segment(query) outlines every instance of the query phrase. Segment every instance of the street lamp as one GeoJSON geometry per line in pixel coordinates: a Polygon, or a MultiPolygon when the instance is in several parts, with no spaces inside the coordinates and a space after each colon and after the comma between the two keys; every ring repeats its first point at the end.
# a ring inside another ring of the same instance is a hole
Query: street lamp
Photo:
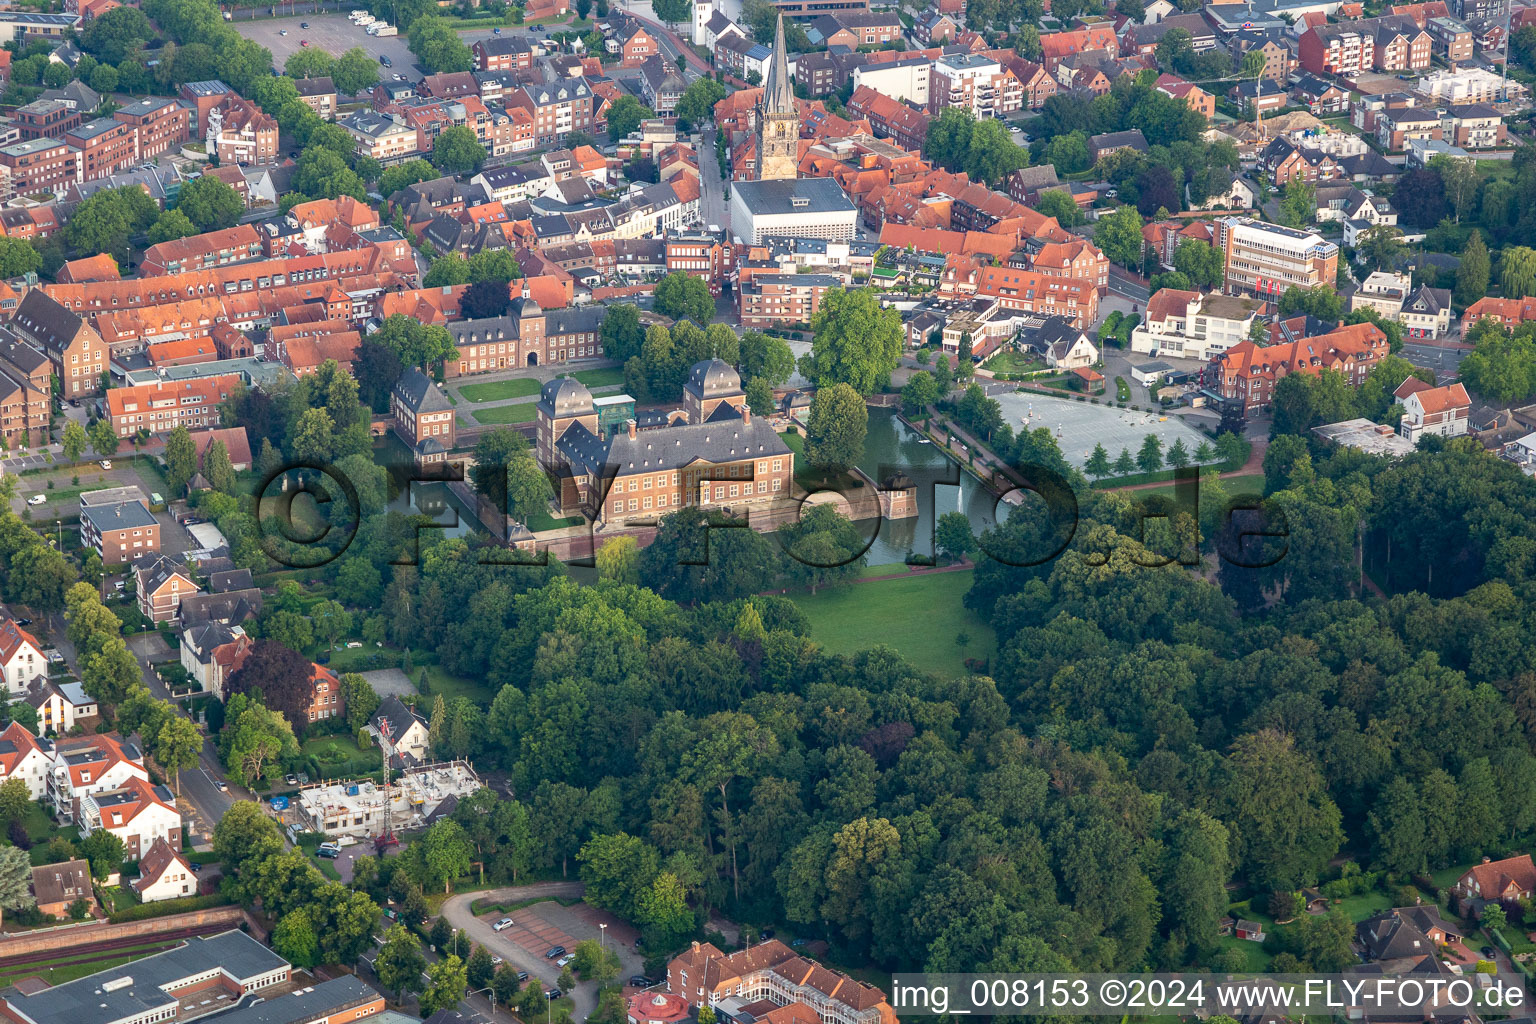
{"type": "Polygon", "coordinates": [[[489,999],[491,1008],[491,1016],[493,1020],[496,1010],[496,995],[493,987],[489,985],[484,988],[475,990],[471,990],[468,994],[473,994],[486,993],[489,999]]]}
{"type": "Polygon", "coordinates": [[[552,997],[549,990],[546,989],[546,998],[549,1022],[552,1024],[552,997]]]}
{"type": "Polygon", "coordinates": [[[600,949],[605,949],[605,943],[606,923],[599,922],[600,932],[600,949]]]}

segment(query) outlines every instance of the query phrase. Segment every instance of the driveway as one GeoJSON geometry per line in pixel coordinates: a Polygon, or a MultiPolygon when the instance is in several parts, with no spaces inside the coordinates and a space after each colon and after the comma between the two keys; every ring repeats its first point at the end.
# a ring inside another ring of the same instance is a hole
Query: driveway
{"type": "MultiPolygon", "coordinates": [[[[556,903],[539,904],[517,912],[516,916],[529,924],[497,933],[491,925],[503,915],[492,913],[476,918],[470,907],[478,899],[508,904],[532,899],[577,898],[584,892],[583,882],[548,882],[450,897],[439,911],[453,927],[466,931],[472,941],[482,945],[514,967],[528,972],[550,987],[556,985],[561,971],[541,954],[555,941],[574,950],[574,942],[601,937],[597,920],[608,920],[606,944],[618,952],[621,964],[620,979],[642,972],[643,961],[627,939],[634,934],[621,922],[581,904],[565,908],[556,903]],[[567,943],[561,936],[575,941],[567,943]]],[[[596,1007],[594,983],[582,981],[571,994],[574,1020],[583,1021],[596,1007]]]]}

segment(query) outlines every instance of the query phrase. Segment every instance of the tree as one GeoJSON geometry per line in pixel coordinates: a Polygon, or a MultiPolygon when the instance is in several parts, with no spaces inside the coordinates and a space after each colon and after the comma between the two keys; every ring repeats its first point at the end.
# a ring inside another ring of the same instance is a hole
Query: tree
{"type": "Polygon", "coordinates": [[[151,750],[155,759],[166,772],[175,777],[178,799],[180,795],[180,772],[195,767],[198,763],[203,747],[202,734],[191,720],[178,714],[170,714],[153,737],[145,737],[151,744],[151,750]]]}
{"type": "Polygon", "coordinates": [[[428,1017],[440,1010],[453,1009],[463,999],[467,988],[467,972],[465,964],[458,955],[450,955],[443,959],[428,965],[425,970],[426,982],[418,1000],[420,1012],[428,1017]]]}
{"type": "Polygon", "coordinates": [[[1190,464],[1191,460],[1189,452],[1182,436],[1168,449],[1166,460],[1169,466],[1176,469],[1182,468],[1190,464]]]}
{"type": "Polygon", "coordinates": [[[492,962],[492,954],[484,946],[476,945],[466,965],[466,974],[468,986],[472,989],[479,989],[484,988],[492,982],[497,966],[492,962]]]}
{"type": "Polygon", "coordinates": [[[820,389],[844,382],[861,395],[867,395],[883,388],[898,364],[903,346],[903,334],[900,314],[894,308],[882,308],[872,291],[832,289],[826,292],[812,321],[813,337],[812,352],[800,359],[800,373],[820,389]]]}
{"type": "Polygon", "coordinates": [[[692,13],[691,5],[685,0],[659,0],[653,6],[653,10],[658,18],[670,25],[675,25],[689,20],[692,13]]]}
{"type": "Polygon", "coordinates": [[[1365,230],[1358,242],[1356,254],[1364,260],[1365,266],[1373,270],[1382,269],[1395,269],[1407,254],[1407,248],[1402,239],[1403,232],[1398,228],[1388,225],[1375,225],[1365,230]]]}
{"type": "Polygon", "coordinates": [[[92,448],[96,454],[105,458],[114,455],[118,449],[119,442],[109,419],[100,419],[90,426],[88,433],[92,448]]]}
{"type": "Polygon", "coordinates": [[[148,229],[161,212],[145,190],[137,186],[123,186],[98,192],[80,204],[69,219],[64,231],[65,240],[74,251],[80,253],[108,253],[117,258],[120,265],[125,264],[130,237],[148,229]]]}
{"type": "Polygon", "coordinates": [[[1081,223],[1085,219],[1080,207],[1067,191],[1060,189],[1050,189],[1041,193],[1037,199],[1036,210],[1043,215],[1054,218],[1061,226],[1069,228],[1081,223]]]}
{"type": "Polygon", "coordinates": [[[1111,465],[1107,451],[1101,443],[1097,443],[1084,467],[1086,474],[1098,479],[1108,476],[1111,471],[1111,465]]]}
{"type": "Polygon", "coordinates": [[[638,129],[642,121],[654,117],[654,111],[644,105],[633,95],[625,93],[609,107],[607,122],[610,141],[618,142],[638,129]]]}
{"type": "Polygon", "coordinates": [[[1179,243],[1174,252],[1173,263],[1177,271],[1186,275],[1192,286],[1199,289],[1213,289],[1219,287],[1224,279],[1223,254],[1202,239],[1185,239],[1179,243]]]}
{"type": "Polygon", "coordinates": [[[31,863],[28,853],[15,846],[0,847],[0,921],[5,910],[19,910],[36,906],[31,890],[31,863]]]}
{"type": "Polygon", "coordinates": [[[676,116],[692,125],[711,121],[715,105],[726,96],[727,90],[724,85],[707,76],[696,80],[687,87],[678,99],[675,110],[676,116]]]}
{"type": "Polygon", "coordinates": [[[787,383],[795,369],[795,358],[787,342],[757,331],[748,331],[741,337],[739,349],[741,374],[745,382],[761,378],[772,387],[777,388],[787,383]]]}
{"type": "Polygon", "coordinates": [[[805,455],[808,462],[824,474],[842,473],[853,467],[863,455],[868,423],[868,411],[863,398],[854,388],[844,382],[817,389],[807,423],[805,455]]]}
{"type": "Polygon", "coordinates": [[[1337,850],[1342,840],[1340,812],[1328,795],[1315,761],[1295,748],[1291,738],[1270,730],[1240,736],[1227,760],[1224,804],[1237,862],[1255,885],[1291,889],[1314,879],[1337,850]]]}
{"type": "Polygon", "coordinates": [[[434,13],[413,20],[408,31],[408,44],[411,52],[415,54],[429,73],[456,72],[471,71],[474,65],[473,55],[468,46],[462,42],[448,20],[434,13]]]}
{"type": "Polygon", "coordinates": [[[1107,258],[1130,269],[1136,269],[1141,263],[1144,243],[1142,232],[1143,222],[1135,207],[1121,206],[1113,213],[1099,220],[1095,228],[1094,241],[1107,258]]]}
{"type": "Polygon", "coordinates": [[[1491,263],[1488,250],[1479,231],[1474,229],[1470,234],[1461,255],[1461,261],[1456,272],[1455,301],[1462,306],[1469,305],[1487,295],[1491,274],[1491,263]]]}
{"type": "Polygon", "coordinates": [[[62,444],[63,454],[71,463],[78,462],[88,443],[86,429],[77,421],[71,420],[66,423],[62,436],[62,444]]]}
{"type": "Polygon", "coordinates": [[[529,516],[546,507],[554,492],[522,435],[512,429],[496,429],[482,435],[475,448],[475,464],[471,471],[471,480],[476,490],[490,500],[498,510],[524,522],[529,516]]]}
{"type": "Polygon", "coordinates": [[[1126,476],[1135,472],[1137,467],[1136,459],[1131,454],[1128,449],[1123,449],[1113,464],[1114,473],[1118,476],[1126,476]]]}
{"type": "Polygon", "coordinates": [[[380,192],[388,198],[410,185],[432,179],[438,176],[435,168],[425,160],[418,158],[385,169],[380,179],[380,192]]]}
{"type": "Polygon", "coordinates": [[[32,801],[26,780],[17,777],[6,780],[0,787],[0,819],[9,824],[23,819],[32,801]]]}
{"type": "Polygon", "coordinates": [[[80,842],[80,855],[90,863],[92,876],[99,881],[103,881],[120,871],[126,854],[126,848],[123,840],[104,828],[99,828],[94,830],[80,842]]]}
{"type": "Polygon", "coordinates": [[[750,380],[745,384],[744,391],[748,406],[754,415],[767,418],[772,415],[776,407],[773,390],[766,378],[758,377],[750,380]]]}
{"type": "Polygon", "coordinates": [[[1500,284],[1506,298],[1522,298],[1536,294],[1536,249],[1524,246],[1511,246],[1504,249],[1500,261],[1500,284]]]}
{"type": "Polygon", "coordinates": [[[418,939],[401,924],[397,923],[390,927],[386,933],[374,966],[381,984],[395,996],[395,1000],[398,1004],[406,991],[422,991],[422,974],[428,967],[418,939]]]}
{"type": "Polygon", "coordinates": [[[923,414],[931,406],[943,398],[935,375],[927,371],[917,371],[911,375],[902,390],[902,400],[904,409],[910,414],[923,414]]]}
{"type": "Polygon", "coordinates": [[[209,445],[203,456],[203,473],[212,488],[227,495],[233,491],[236,478],[236,474],[231,461],[227,445],[221,440],[215,439],[209,445]]]}
{"type": "Polygon", "coordinates": [[[372,88],[379,80],[378,62],[361,47],[352,47],[336,60],[330,72],[334,84],[341,95],[358,95],[372,88]]]}
{"type": "Polygon", "coordinates": [[[147,239],[153,245],[198,234],[198,229],[181,210],[172,209],[161,213],[147,233],[147,239]]]}
{"type": "Polygon", "coordinates": [[[272,934],[272,949],[294,965],[308,969],[318,966],[320,961],[319,940],[307,909],[301,908],[280,916],[272,934]]]}
{"type": "Polygon", "coordinates": [[[229,185],[218,178],[205,174],[183,185],[178,196],[176,209],[182,212],[197,228],[200,233],[234,226],[245,210],[245,205],[239,194],[229,185]]]}
{"type": "MultiPolygon", "coordinates": [[[[241,667],[230,675],[226,684],[227,694],[253,694],[259,692],[266,707],[283,715],[290,722],[306,720],[312,694],[310,682],[313,667],[309,660],[291,647],[272,639],[263,639],[254,643],[241,667]]],[[[278,616],[293,614],[277,608],[269,617],[269,622],[278,616]]]]}
{"type": "Polygon", "coordinates": [[[1300,177],[1293,177],[1286,184],[1280,206],[1280,221],[1294,228],[1310,223],[1316,215],[1316,188],[1300,177]]]}
{"type": "Polygon", "coordinates": [[[164,451],[167,483],[172,493],[178,496],[186,492],[188,483],[197,471],[196,450],[188,429],[184,426],[178,426],[166,436],[164,451]]]}
{"type": "Polygon", "coordinates": [[[42,268],[42,257],[34,246],[27,240],[18,238],[0,238],[0,277],[10,278],[36,272],[42,268]]]}
{"type": "Polygon", "coordinates": [[[101,702],[115,704],[128,695],[133,687],[142,683],[138,664],[121,637],[111,636],[102,641],[98,649],[79,658],[81,681],[87,692],[101,702]]]}
{"type": "Polygon", "coordinates": [[[382,327],[370,337],[371,341],[393,351],[403,365],[429,369],[445,361],[458,359],[458,353],[446,328],[439,325],[428,325],[402,314],[394,314],[386,319],[382,327]]]}
{"type": "Polygon", "coordinates": [[[1159,216],[1159,211],[1167,212],[1181,207],[1182,182],[1175,181],[1172,170],[1161,164],[1152,164],[1144,168],[1135,175],[1134,183],[1138,198],[1136,208],[1144,217],[1153,218],[1159,216]]]}
{"type": "Polygon", "coordinates": [[[1474,160],[1469,158],[1457,158],[1441,153],[1431,159],[1430,166],[1440,177],[1445,196],[1453,212],[1455,222],[1459,224],[1462,215],[1470,209],[1476,201],[1481,184],[1481,178],[1474,160]]]}
{"type": "Polygon", "coordinates": [[[1421,168],[1404,174],[1393,189],[1392,202],[1399,212],[1401,223],[1416,227],[1431,228],[1447,217],[1449,212],[1442,179],[1436,171],[1426,168],[1421,168]]]}
{"type": "Polygon", "coordinates": [[[656,285],[654,309],[660,314],[675,319],[687,318],[700,325],[707,325],[713,317],[715,309],[714,298],[710,295],[708,284],[702,279],[680,271],[668,274],[656,285]]]}
{"type": "Polygon", "coordinates": [[[599,577],[625,584],[639,585],[638,569],[639,547],[634,538],[621,536],[609,539],[598,550],[594,559],[599,577]]]}
{"type": "Polygon", "coordinates": [[[493,281],[482,281],[471,284],[460,298],[460,311],[467,319],[482,319],[499,317],[507,314],[511,303],[509,290],[506,284],[493,281]]]}
{"type": "Polygon", "coordinates": [[[232,700],[226,711],[226,722],[222,739],[226,768],[247,786],[266,776],[276,762],[297,757],[298,746],[291,727],[282,715],[246,698],[244,694],[237,694],[245,703],[239,707],[232,700]]]}
{"type": "Polygon", "coordinates": [[[936,522],[934,538],[935,544],[939,551],[951,559],[960,560],[977,549],[977,543],[969,519],[963,512],[948,512],[941,515],[936,522]]]}
{"type": "Polygon", "coordinates": [[[1147,434],[1136,458],[1137,466],[1145,473],[1154,473],[1162,467],[1163,459],[1161,441],[1155,434],[1147,434]]]}
{"type": "Polygon", "coordinates": [[[446,175],[468,175],[477,171],[488,155],[471,128],[462,125],[447,128],[439,134],[433,145],[431,163],[446,175]]]}
{"type": "Polygon", "coordinates": [[[445,893],[451,891],[452,880],[468,873],[471,859],[471,845],[461,825],[451,820],[442,820],[433,824],[419,841],[422,863],[429,879],[443,884],[445,893]]]}

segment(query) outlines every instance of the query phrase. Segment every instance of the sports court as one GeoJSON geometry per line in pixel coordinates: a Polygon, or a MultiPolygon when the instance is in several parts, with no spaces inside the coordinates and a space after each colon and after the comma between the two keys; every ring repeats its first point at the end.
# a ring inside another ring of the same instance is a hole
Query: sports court
{"type": "Polygon", "coordinates": [[[1022,429],[1048,428],[1055,437],[1065,460],[1080,469],[1088,460],[1096,444],[1102,444],[1112,462],[1124,449],[1136,456],[1147,434],[1155,434],[1162,440],[1164,453],[1181,437],[1191,456],[1199,444],[1210,439],[1177,417],[1159,412],[1139,411],[1030,393],[1008,392],[994,396],[1000,404],[1004,419],[1016,434],[1022,429]]]}

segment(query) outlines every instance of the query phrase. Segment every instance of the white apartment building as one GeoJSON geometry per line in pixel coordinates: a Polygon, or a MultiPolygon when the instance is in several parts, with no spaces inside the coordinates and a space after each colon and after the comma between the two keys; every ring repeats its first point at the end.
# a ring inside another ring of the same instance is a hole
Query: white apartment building
{"type": "Polygon", "coordinates": [[[31,799],[40,800],[45,796],[49,768],[52,762],[49,752],[41,741],[18,722],[12,721],[0,734],[0,783],[15,778],[22,779],[27,785],[31,799]]]}
{"type": "Polygon", "coordinates": [[[1500,75],[1481,67],[1467,67],[1459,69],[1437,69],[1420,80],[1415,88],[1417,93],[1435,102],[1457,105],[1475,103],[1487,103],[1493,105],[1516,104],[1522,101],[1527,91],[1526,87],[1513,80],[1506,80],[1500,75]]]}
{"type": "Polygon", "coordinates": [[[1225,282],[1229,290],[1277,296],[1292,286],[1308,289],[1322,285],[1334,286],[1340,248],[1314,231],[1301,230],[1265,223],[1248,218],[1222,218],[1217,222],[1218,244],[1225,254],[1225,282]]]}
{"type": "Polygon", "coordinates": [[[929,113],[936,114],[947,108],[967,109],[979,119],[988,118],[1021,109],[1024,104],[1023,84],[1006,68],[997,61],[979,54],[956,54],[942,57],[934,62],[928,104],[929,113]]]}
{"type": "Polygon", "coordinates": [[[1133,353],[1208,361],[1247,339],[1255,322],[1260,321],[1266,303],[1251,299],[1220,294],[1165,288],[1154,294],[1147,304],[1145,320],[1131,334],[1131,349],[1133,353]]]}
{"type": "Polygon", "coordinates": [[[1350,311],[1370,308],[1387,320],[1395,320],[1412,288],[1411,276],[1405,274],[1377,271],[1367,277],[1350,299],[1350,311]]]}
{"type": "Polygon", "coordinates": [[[929,105],[934,67],[934,62],[920,57],[877,65],[858,66],[853,71],[853,87],[867,86],[888,97],[925,108],[929,105]]]}

